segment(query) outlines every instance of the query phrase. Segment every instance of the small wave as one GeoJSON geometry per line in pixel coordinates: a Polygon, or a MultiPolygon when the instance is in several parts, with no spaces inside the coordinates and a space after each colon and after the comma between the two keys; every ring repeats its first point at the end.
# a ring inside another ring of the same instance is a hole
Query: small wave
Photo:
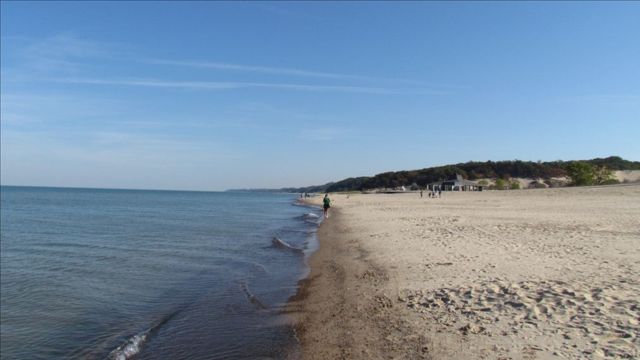
{"type": "Polygon", "coordinates": [[[295,217],[295,219],[301,220],[312,224],[317,225],[321,222],[321,217],[318,215],[314,213],[306,213],[302,215],[300,215],[295,217]]]}
{"type": "Polygon", "coordinates": [[[127,339],[122,345],[111,351],[107,357],[108,360],[126,360],[131,359],[137,355],[141,350],[145,342],[165,324],[182,310],[178,310],[164,317],[150,328],[127,339]]]}
{"type": "Polygon", "coordinates": [[[294,217],[297,219],[316,219],[320,218],[320,216],[314,213],[308,212],[310,213],[305,213],[301,215],[294,217]]]}
{"type": "Polygon", "coordinates": [[[301,254],[305,251],[304,250],[293,246],[289,244],[277,237],[273,237],[272,240],[272,246],[278,248],[288,250],[297,253],[301,254]]]}
{"type": "Polygon", "coordinates": [[[304,215],[304,221],[311,224],[318,225],[321,223],[322,219],[318,214],[312,213],[307,213],[305,214],[304,215]]]}
{"type": "Polygon", "coordinates": [[[130,359],[134,356],[140,352],[142,345],[146,340],[149,332],[144,332],[136,335],[130,338],[123,344],[114,350],[109,354],[108,359],[119,360],[125,360],[130,359]]]}
{"type": "Polygon", "coordinates": [[[241,287],[246,296],[250,303],[251,303],[258,307],[259,309],[264,310],[268,310],[268,307],[261,302],[249,289],[248,284],[245,282],[241,282],[241,287]]]}

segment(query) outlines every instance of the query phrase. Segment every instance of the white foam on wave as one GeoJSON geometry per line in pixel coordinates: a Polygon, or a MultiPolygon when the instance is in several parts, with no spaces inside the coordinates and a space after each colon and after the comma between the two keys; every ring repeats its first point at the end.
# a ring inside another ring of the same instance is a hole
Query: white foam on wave
{"type": "Polygon", "coordinates": [[[179,309],[162,318],[152,326],[146,330],[135,335],[129,338],[121,345],[109,353],[106,359],[115,360],[126,360],[134,358],[141,351],[144,344],[148,338],[152,336],[165,324],[182,311],[179,309]]]}
{"type": "Polygon", "coordinates": [[[117,360],[127,360],[132,358],[139,353],[141,349],[143,344],[146,340],[149,334],[150,330],[148,330],[141,333],[135,335],[130,338],[123,344],[114,350],[109,354],[108,359],[117,360]]]}
{"type": "Polygon", "coordinates": [[[312,213],[306,213],[308,214],[304,214],[308,217],[315,218],[319,218],[319,215],[312,213]]]}

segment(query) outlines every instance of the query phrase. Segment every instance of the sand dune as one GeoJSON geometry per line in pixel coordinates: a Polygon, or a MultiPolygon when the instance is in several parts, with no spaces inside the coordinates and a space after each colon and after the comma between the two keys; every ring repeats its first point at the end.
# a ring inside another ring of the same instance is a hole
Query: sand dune
{"type": "Polygon", "coordinates": [[[627,183],[640,182],[640,170],[620,170],[614,172],[614,177],[619,181],[622,183],[627,183]]]}
{"type": "Polygon", "coordinates": [[[312,261],[312,274],[321,279],[326,273],[328,247],[334,247],[333,266],[342,270],[343,282],[317,281],[308,285],[308,299],[301,309],[309,322],[302,340],[308,358],[316,358],[313,350],[322,345],[322,339],[315,339],[314,326],[326,337],[332,330],[324,316],[331,316],[331,303],[323,307],[314,301],[314,294],[331,290],[341,292],[343,310],[351,315],[332,327],[347,327],[354,341],[341,343],[342,354],[350,354],[345,358],[485,358],[489,359],[584,358],[639,358],[640,351],[640,186],[587,187],[498,192],[446,193],[439,199],[420,198],[415,194],[333,196],[339,219],[329,218],[321,235],[321,249],[312,261]],[[356,339],[366,339],[367,344],[363,345],[356,339]]]}

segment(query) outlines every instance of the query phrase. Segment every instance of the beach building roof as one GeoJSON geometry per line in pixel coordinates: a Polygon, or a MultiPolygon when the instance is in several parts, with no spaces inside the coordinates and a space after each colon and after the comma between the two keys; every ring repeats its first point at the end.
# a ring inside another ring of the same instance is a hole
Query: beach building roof
{"type": "Polygon", "coordinates": [[[467,180],[463,178],[460,174],[456,174],[456,177],[442,182],[443,185],[462,186],[480,186],[479,184],[473,181],[467,180]]]}

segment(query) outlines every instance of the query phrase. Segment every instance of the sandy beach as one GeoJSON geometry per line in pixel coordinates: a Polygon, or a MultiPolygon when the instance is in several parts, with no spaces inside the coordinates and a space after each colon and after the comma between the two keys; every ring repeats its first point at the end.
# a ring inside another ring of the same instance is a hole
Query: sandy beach
{"type": "MultiPolygon", "coordinates": [[[[311,274],[301,284],[299,293],[290,306],[305,359],[532,359],[639,358],[640,352],[640,185],[509,191],[448,192],[438,199],[422,198],[417,193],[332,195],[334,205],[330,217],[319,228],[320,249],[310,258],[311,274]]],[[[319,205],[320,197],[310,200],[319,205]]]]}

